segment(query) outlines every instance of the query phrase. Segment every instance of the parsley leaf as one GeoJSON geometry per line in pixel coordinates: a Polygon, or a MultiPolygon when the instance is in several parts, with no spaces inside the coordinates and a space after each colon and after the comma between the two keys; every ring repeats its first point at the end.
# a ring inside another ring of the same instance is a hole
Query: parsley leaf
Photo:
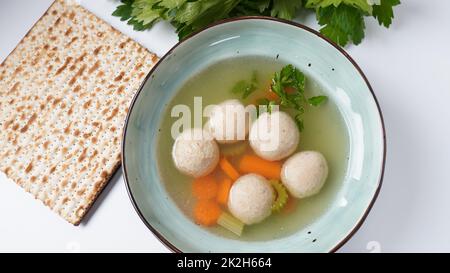
{"type": "Polygon", "coordinates": [[[134,2],[132,5],[133,9],[131,14],[135,20],[145,26],[148,25],[152,25],[157,21],[160,19],[160,15],[159,10],[154,8],[154,6],[159,2],[156,0],[134,0],[134,2]]]}
{"type": "Polygon", "coordinates": [[[188,1],[178,9],[173,19],[179,25],[177,29],[181,40],[191,33],[200,29],[218,20],[226,18],[231,11],[241,0],[199,0],[195,1],[188,1]]]}
{"type": "Polygon", "coordinates": [[[122,21],[125,21],[131,18],[132,10],[132,5],[134,1],[135,0],[122,0],[122,5],[119,5],[116,9],[112,14],[114,16],[120,17],[121,22],[122,21]]]}
{"type": "Polygon", "coordinates": [[[133,26],[133,29],[137,31],[141,31],[146,29],[150,26],[147,25],[144,25],[142,22],[138,21],[134,18],[131,18],[128,22],[128,24],[133,26]]]}
{"type": "Polygon", "coordinates": [[[163,7],[169,9],[174,9],[181,6],[182,5],[188,1],[189,0],[165,0],[163,1],[159,1],[158,5],[161,7],[163,7]]]}
{"type": "Polygon", "coordinates": [[[261,15],[270,16],[270,12],[269,7],[271,4],[272,0],[254,0],[252,1],[241,1],[230,13],[230,17],[243,16],[261,15]]]}
{"type": "Polygon", "coordinates": [[[320,28],[320,32],[343,47],[350,41],[357,45],[361,42],[364,37],[365,24],[362,11],[354,7],[343,4],[341,4],[337,7],[331,6],[324,8],[318,8],[316,15],[320,25],[324,27],[320,28]]]}
{"type": "Polygon", "coordinates": [[[257,73],[255,70],[252,75],[251,81],[249,82],[242,80],[236,83],[232,89],[232,93],[235,94],[241,94],[243,99],[245,99],[252,93],[257,89],[258,82],[257,79],[257,73]]]}
{"type": "Polygon", "coordinates": [[[401,1],[397,0],[381,0],[380,5],[376,5],[373,7],[373,11],[372,15],[377,19],[380,25],[384,25],[386,28],[390,26],[394,17],[393,8],[393,6],[399,5],[401,1]]]}
{"type": "Polygon", "coordinates": [[[256,87],[250,83],[244,80],[237,82],[233,88],[232,91],[233,94],[241,94],[243,99],[246,99],[254,90],[255,92],[256,87]]]}
{"type": "Polygon", "coordinates": [[[304,125],[303,118],[302,120],[301,114],[297,114],[294,119],[300,132],[302,132],[304,129],[304,125]]]}
{"type": "Polygon", "coordinates": [[[300,0],[273,0],[273,6],[271,12],[271,16],[289,20],[292,20],[297,11],[302,5],[302,1],[300,0]]]}
{"type": "Polygon", "coordinates": [[[313,106],[318,106],[322,104],[328,100],[327,96],[314,96],[316,97],[312,97],[308,99],[308,103],[313,106]]]}
{"type": "Polygon", "coordinates": [[[337,7],[336,8],[342,4],[353,6],[368,14],[372,14],[372,6],[373,5],[369,4],[368,0],[308,0],[306,4],[306,7],[311,8],[325,8],[331,6],[337,7]]]}

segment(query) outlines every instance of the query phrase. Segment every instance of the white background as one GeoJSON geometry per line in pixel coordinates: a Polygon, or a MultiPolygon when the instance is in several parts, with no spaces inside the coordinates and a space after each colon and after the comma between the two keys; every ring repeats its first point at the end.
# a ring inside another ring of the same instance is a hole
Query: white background
{"type": "MultiPolygon", "coordinates": [[[[389,30],[379,27],[373,19],[366,19],[366,38],[360,46],[350,46],[346,49],[362,68],[371,83],[380,102],[386,123],[388,146],[388,151],[385,178],[379,198],[361,229],[340,251],[345,252],[430,252],[439,251],[450,252],[450,29],[450,0],[402,0],[403,4],[395,9],[396,19],[389,30]]],[[[169,252],[142,223],[133,209],[126,192],[122,176],[120,171],[103,193],[81,226],[75,227],[67,223],[0,173],[0,252],[19,251],[83,251],[122,251],[169,252]]],[[[0,62],[3,60],[50,5],[52,0],[0,0],[0,62]]],[[[117,18],[110,16],[118,0],[83,0],[81,4],[149,49],[161,56],[178,40],[172,29],[168,24],[160,24],[150,31],[137,33],[117,18]]],[[[314,17],[302,15],[302,22],[317,29],[314,17]]]]}

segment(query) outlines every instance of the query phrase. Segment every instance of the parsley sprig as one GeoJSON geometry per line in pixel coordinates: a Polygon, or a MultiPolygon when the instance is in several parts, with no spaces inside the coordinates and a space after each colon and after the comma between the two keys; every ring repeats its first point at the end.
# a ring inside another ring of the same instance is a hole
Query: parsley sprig
{"type": "MultiPolygon", "coordinates": [[[[305,105],[318,106],[324,103],[327,99],[327,97],[322,95],[307,98],[305,93],[306,79],[305,75],[298,69],[290,64],[281,69],[281,71],[275,73],[274,77],[272,80],[271,89],[279,98],[279,102],[280,106],[294,111],[295,119],[296,122],[300,131],[304,129],[304,124],[302,116],[305,113],[305,105]]],[[[273,103],[273,101],[269,101],[268,107],[273,103]]]]}
{"type": "Polygon", "coordinates": [[[237,95],[241,95],[243,99],[245,99],[257,89],[258,85],[258,76],[256,71],[253,72],[253,73],[250,81],[242,80],[237,82],[232,89],[232,93],[237,95]]]}
{"type": "Polygon", "coordinates": [[[380,25],[389,27],[394,17],[393,7],[400,4],[400,0],[121,0],[121,4],[116,9],[113,14],[134,27],[134,29],[139,31],[151,28],[157,21],[166,20],[175,26],[181,40],[191,33],[219,20],[232,17],[250,15],[263,15],[292,20],[300,9],[310,10],[315,12],[322,33],[343,47],[351,42],[358,45],[364,37],[365,24],[364,19],[367,15],[377,19],[380,25]]]}

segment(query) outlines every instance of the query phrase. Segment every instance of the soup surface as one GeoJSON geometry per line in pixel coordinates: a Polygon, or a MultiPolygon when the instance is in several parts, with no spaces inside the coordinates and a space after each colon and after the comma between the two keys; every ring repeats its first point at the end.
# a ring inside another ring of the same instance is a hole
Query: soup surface
{"type": "MultiPolygon", "coordinates": [[[[268,92],[273,74],[280,70],[285,64],[271,58],[251,57],[231,59],[214,64],[191,78],[183,85],[167,106],[160,125],[157,140],[157,150],[158,166],[161,178],[169,194],[180,210],[192,219],[192,212],[195,201],[191,193],[191,189],[193,178],[183,175],[176,169],[172,160],[171,153],[174,140],[171,135],[171,128],[173,124],[180,117],[171,117],[172,108],[176,105],[188,105],[193,113],[194,97],[202,97],[203,107],[210,104],[217,104],[229,99],[239,99],[246,105],[255,101],[268,92]],[[247,99],[242,99],[241,95],[236,95],[231,92],[236,82],[243,80],[250,80],[256,72],[258,87],[247,99]]],[[[260,223],[245,227],[242,236],[238,236],[219,226],[207,227],[210,232],[229,238],[254,241],[275,239],[286,236],[305,228],[325,212],[335,197],[344,177],[348,161],[348,136],[340,112],[330,99],[319,107],[307,106],[303,116],[304,124],[304,129],[301,133],[298,151],[313,150],[321,152],[326,158],[329,168],[329,175],[323,188],[319,193],[311,197],[303,199],[295,199],[290,205],[289,210],[284,210],[279,213],[275,213],[260,223]]],[[[305,73],[307,77],[306,92],[307,97],[324,94],[319,85],[305,73]]],[[[245,143],[245,154],[252,154],[251,148],[245,143]]],[[[229,158],[232,164],[237,164],[239,156],[229,158]]],[[[220,145],[221,150],[231,148],[220,145]]],[[[218,176],[223,175],[218,172],[218,176]]]]}

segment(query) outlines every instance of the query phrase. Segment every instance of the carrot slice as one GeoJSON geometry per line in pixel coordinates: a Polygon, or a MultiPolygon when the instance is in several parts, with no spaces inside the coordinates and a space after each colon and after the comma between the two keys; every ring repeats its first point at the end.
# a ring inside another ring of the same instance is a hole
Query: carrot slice
{"type": "Polygon", "coordinates": [[[194,197],[200,200],[203,200],[212,199],[216,197],[218,189],[218,184],[214,177],[211,175],[206,175],[208,176],[198,178],[193,181],[192,186],[192,193],[194,197]]]}
{"type": "Polygon", "coordinates": [[[268,91],[265,97],[266,98],[269,100],[274,101],[278,100],[279,99],[278,95],[274,92],[270,90],[271,91],[268,91]]]}
{"type": "Polygon", "coordinates": [[[218,192],[216,200],[217,200],[219,204],[226,206],[228,201],[229,192],[231,188],[232,184],[232,183],[231,179],[227,178],[225,178],[219,182],[218,192]]]}
{"type": "Polygon", "coordinates": [[[243,155],[239,163],[239,170],[243,173],[256,173],[261,175],[269,179],[280,180],[281,168],[282,167],[281,162],[277,161],[268,161],[259,157],[255,155],[243,155]]]}
{"type": "Polygon", "coordinates": [[[219,164],[221,168],[225,173],[228,176],[234,181],[238,179],[240,175],[238,172],[232,165],[224,156],[220,161],[219,164]]]}
{"type": "Polygon", "coordinates": [[[298,202],[298,200],[292,196],[290,194],[286,203],[281,212],[284,214],[288,214],[294,211],[298,202]]]}
{"type": "MultiPolygon", "coordinates": [[[[275,92],[273,92],[271,88],[269,90],[264,97],[265,98],[271,101],[276,101],[280,98],[279,97],[275,92]]],[[[289,94],[291,94],[295,92],[296,90],[292,87],[285,87],[284,91],[289,94]]]]}
{"type": "Polygon", "coordinates": [[[296,92],[296,89],[293,87],[287,86],[289,87],[285,87],[284,89],[286,93],[291,94],[296,92]]]}
{"type": "Polygon", "coordinates": [[[217,221],[219,218],[222,212],[217,202],[216,202],[212,200],[199,200],[196,204],[194,208],[194,214],[195,222],[198,224],[205,226],[211,226],[217,223],[217,221]]]}

